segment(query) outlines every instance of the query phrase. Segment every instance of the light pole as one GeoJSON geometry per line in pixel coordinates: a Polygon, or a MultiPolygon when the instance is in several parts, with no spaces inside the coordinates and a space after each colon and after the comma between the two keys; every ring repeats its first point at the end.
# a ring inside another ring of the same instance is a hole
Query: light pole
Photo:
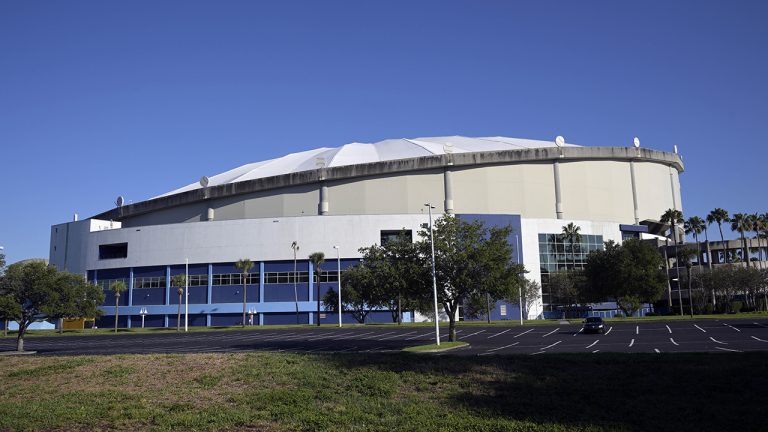
{"type": "Polygon", "coordinates": [[[339,327],[342,328],[342,313],[341,290],[341,285],[340,262],[340,250],[339,246],[332,246],[337,252],[337,268],[338,290],[338,319],[339,327]]]}
{"type": "Polygon", "coordinates": [[[299,313],[298,301],[297,288],[297,253],[300,249],[298,245],[297,241],[293,241],[291,245],[294,255],[294,271],[293,275],[294,289],[295,300],[296,322],[298,326],[300,324],[299,313]]]}
{"type": "Polygon", "coordinates": [[[249,319],[249,326],[253,326],[254,320],[254,316],[256,313],[256,309],[254,308],[250,308],[248,309],[249,319]]]}
{"type": "MultiPolygon", "coordinates": [[[[523,314],[523,308],[522,293],[524,286],[525,282],[524,280],[520,280],[519,293],[519,303],[520,323],[521,327],[524,323],[523,314]]],[[[519,236],[516,233],[515,237],[516,245],[516,259],[518,266],[520,263],[519,236]]],[[[518,274],[518,279],[522,278],[518,274]]]]}
{"type": "Polygon", "coordinates": [[[429,203],[423,204],[428,208],[431,250],[431,265],[433,285],[434,309],[435,331],[436,345],[440,346],[440,339],[438,315],[438,309],[437,290],[436,281],[435,260],[434,237],[432,222],[432,211],[435,207],[429,203]]]}
{"type": "MultiPolygon", "coordinates": [[[[4,325],[3,329],[4,333],[4,337],[8,337],[7,336],[9,321],[10,320],[6,319],[4,321],[4,325]]],[[[4,254],[4,246],[0,246],[0,254],[4,254]]]]}
{"type": "Polygon", "coordinates": [[[185,257],[185,332],[188,332],[188,317],[189,295],[189,259],[185,257]]]}

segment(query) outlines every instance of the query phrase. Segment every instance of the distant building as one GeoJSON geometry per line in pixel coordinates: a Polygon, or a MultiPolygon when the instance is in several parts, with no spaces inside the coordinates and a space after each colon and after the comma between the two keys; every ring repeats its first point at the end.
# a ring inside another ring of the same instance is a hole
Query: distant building
{"type": "MultiPolygon", "coordinates": [[[[427,220],[426,202],[435,206],[435,216],[446,213],[485,221],[487,225],[513,225],[515,232],[510,239],[520,260],[530,272],[527,277],[543,282],[543,302],[528,313],[531,318],[540,316],[556,302],[546,289],[549,272],[582,265],[587,254],[609,240],[618,241],[630,237],[651,238],[664,227],[654,222],[668,208],[682,209],[679,178],[684,166],[678,154],[633,147],[585,147],[551,142],[501,137],[473,138],[454,136],[410,139],[392,139],[370,144],[354,143],[335,148],[319,148],[270,160],[248,164],[142,202],[117,207],[88,219],[55,225],[51,229],[50,262],[59,269],[80,273],[107,288],[111,280],[123,279],[130,289],[120,297],[120,326],[137,326],[140,309],[147,309],[146,326],[175,326],[179,297],[169,283],[172,276],[185,273],[185,259],[189,261],[190,325],[231,325],[242,321],[242,281],[234,263],[245,256],[256,263],[248,282],[248,307],[256,311],[258,324],[295,324],[297,302],[300,323],[334,322],[335,316],[316,316],[316,297],[308,255],[318,250],[326,253],[321,293],[336,286],[336,244],[340,247],[342,269],[360,262],[358,248],[381,242],[404,228],[414,235],[427,220]],[[574,254],[558,234],[569,221],[581,227],[582,240],[574,254]],[[293,241],[299,244],[295,292],[293,241]]],[[[519,312],[517,304],[498,302],[492,315],[494,319],[515,319],[519,312]]],[[[114,299],[108,291],[100,327],[113,325],[114,299]]],[[[371,314],[372,321],[391,321],[389,311],[371,314]]]]}

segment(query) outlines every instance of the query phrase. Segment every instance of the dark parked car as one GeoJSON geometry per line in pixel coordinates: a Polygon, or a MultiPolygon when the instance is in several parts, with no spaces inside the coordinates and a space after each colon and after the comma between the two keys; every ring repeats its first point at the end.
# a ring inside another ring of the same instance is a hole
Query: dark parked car
{"type": "Polygon", "coordinates": [[[598,317],[588,317],[583,322],[584,326],[583,327],[583,333],[604,333],[605,331],[604,322],[602,318],[598,317]]]}

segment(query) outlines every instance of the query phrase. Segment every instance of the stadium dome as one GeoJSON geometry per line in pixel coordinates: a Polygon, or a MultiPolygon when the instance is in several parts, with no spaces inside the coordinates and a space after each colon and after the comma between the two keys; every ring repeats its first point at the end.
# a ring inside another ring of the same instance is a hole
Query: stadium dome
{"type": "MultiPolygon", "coordinates": [[[[170,285],[173,275],[188,274],[191,325],[230,325],[242,322],[243,300],[242,281],[235,262],[246,257],[256,264],[248,283],[246,303],[255,309],[259,325],[328,322],[335,319],[317,311],[318,295],[338,286],[328,271],[329,279],[313,282],[313,265],[306,257],[314,251],[336,258],[340,270],[360,264],[360,248],[383,243],[404,230],[415,239],[432,212],[435,217],[450,214],[470,220],[480,220],[488,226],[512,226],[515,259],[526,267],[527,277],[542,283],[541,302],[525,312],[529,318],[544,316],[546,311],[556,310],[559,300],[546,288],[550,273],[584,265],[588,252],[602,248],[605,241],[620,242],[627,238],[653,238],[666,228],[655,222],[667,208],[682,209],[679,175],[685,169],[679,154],[638,147],[591,147],[515,138],[451,136],[391,139],[373,143],[351,143],[335,148],[318,148],[246,165],[209,177],[205,187],[198,181],[153,198],[115,207],[87,219],[51,226],[50,263],[60,269],[87,275],[88,279],[105,287],[106,298],[99,326],[115,325],[115,302],[120,302],[120,326],[131,326],[145,309],[147,326],[164,327],[175,326],[178,299],[170,285]],[[578,225],[583,238],[575,253],[565,253],[560,234],[567,223],[578,225]],[[107,289],[113,280],[124,280],[129,293],[116,299],[107,289]]],[[[520,313],[516,303],[495,304],[492,319],[507,319],[520,313]]],[[[391,320],[391,311],[375,311],[368,319],[380,322],[391,320]]],[[[413,312],[404,320],[419,320],[413,312]]]]}
{"type": "MultiPolygon", "coordinates": [[[[512,150],[523,150],[555,147],[555,142],[504,137],[478,137],[449,136],[445,137],[427,137],[411,139],[406,138],[385,140],[374,143],[350,143],[334,148],[321,148],[294,153],[274,159],[247,164],[225,172],[209,177],[209,187],[214,186],[317,169],[319,164],[328,168],[438,155],[512,150]]],[[[201,188],[200,182],[196,182],[161,195],[162,197],[201,188]]],[[[568,147],[579,147],[572,144],[564,144],[568,147]]]]}

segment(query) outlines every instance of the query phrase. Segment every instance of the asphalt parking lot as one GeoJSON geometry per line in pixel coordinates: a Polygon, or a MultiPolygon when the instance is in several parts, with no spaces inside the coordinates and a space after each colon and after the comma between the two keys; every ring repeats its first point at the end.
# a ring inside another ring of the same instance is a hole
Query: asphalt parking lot
{"type": "MultiPolygon", "coordinates": [[[[469,346],[435,354],[476,356],[497,355],[545,355],[549,353],[661,353],[690,352],[731,353],[768,350],[768,319],[750,320],[655,321],[642,323],[608,323],[603,334],[583,334],[579,324],[520,326],[460,326],[457,332],[458,339],[469,343],[469,346]]],[[[375,353],[396,352],[406,347],[431,343],[434,339],[434,328],[407,326],[361,326],[284,329],[270,329],[175,333],[140,333],[120,335],[107,335],[99,334],[79,336],[32,337],[25,338],[25,349],[37,351],[40,355],[101,355],[139,353],[181,353],[261,351],[315,353],[339,353],[352,352],[375,353]]],[[[15,338],[0,339],[0,351],[15,350],[15,338]]],[[[447,327],[441,327],[441,341],[447,340],[447,327]]]]}

